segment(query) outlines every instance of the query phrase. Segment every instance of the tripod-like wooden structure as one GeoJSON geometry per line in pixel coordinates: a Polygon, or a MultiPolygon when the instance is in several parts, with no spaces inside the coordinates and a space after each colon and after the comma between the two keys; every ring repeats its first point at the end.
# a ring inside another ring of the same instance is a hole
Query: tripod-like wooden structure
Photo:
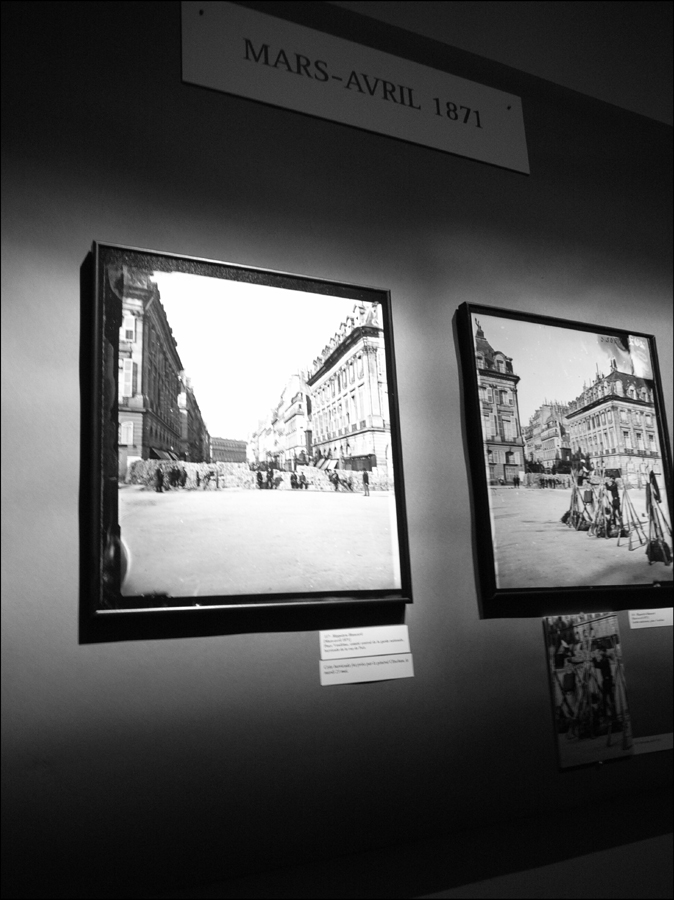
{"type": "Polygon", "coordinates": [[[595,514],[595,495],[589,483],[585,488],[579,483],[580,479],[577,473],[572,473],[572,490],[569,508],[562,518],[563,522],[575,530],[586,531],[591,527],[595,514]]]}
{"type": "Polygon", "coordinates": [[[647,543],[647,539],[644,529],[625,486],[623,490],[621,502],[622,509],[623,527],[617,542],[619,547],[625,535],[628,540],[628,550],[634,550],[638,546],[643,546],[647,543]],[[623,533],[627,530],[627,535],[623,533]]]}
{"type": "Polygon", "coordinates": [[[650,565],[656,562],[662,562],[668,566],[672,564],[672,549],[665,537],[665,529],[668,529],[671,542],[672,530],[660,506],[659,490],[652,476],[651,481],[646,487],[646,498],[649,521],[649,532],[646,550],[650,565]]]}

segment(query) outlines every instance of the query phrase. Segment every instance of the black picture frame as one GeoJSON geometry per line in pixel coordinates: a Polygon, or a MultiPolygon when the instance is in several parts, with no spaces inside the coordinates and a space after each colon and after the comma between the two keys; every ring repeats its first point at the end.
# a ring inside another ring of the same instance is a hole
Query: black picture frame
{"type": "Polygon", "coordinates": [[[658,608],[672,605],[671,458],[655,339],[652,335],[464,302],[457,310],[454,321],[462,384],[464,437],[470,475],[475,564],[480,614],[484,617],[535,616],[612,611],[629,608],[658,608]]]}
{"type": "Polygon", "coordinates": [[[82,418],[80,508],[80,619],[84,632],[100,634],[102,620],[114,620],[119,635],[155,634],[147,619],[166,618],[171,634],[198,633],[214,622],[238,622],[248,630],[265,621],[275,628],[297,627],[299,610],[332,611],[300,619],[324,627],[346,622],[395,622],[412,598],[390,295],[387,290],[95,241],[81,269],[81,379],[82,418]],[[255,414],[254,442],[241,439],[241,422],[255,414]],[[209,429],[209,416],[221,423],[238,422],[238,433],[217,435],[227,424],[209,429]],[[255,407],[261,396],[281,398],[278,405],[255,407]],[[387,617],[372,612],[385,607],[398,611],[387,617]],[[190,364],[199,372],[196,385],[190,379],[190,364]],[[293,369],[282,370],[294,350],[293,369]],[[313,345],[310,336],[324,335],[313,345]]]}

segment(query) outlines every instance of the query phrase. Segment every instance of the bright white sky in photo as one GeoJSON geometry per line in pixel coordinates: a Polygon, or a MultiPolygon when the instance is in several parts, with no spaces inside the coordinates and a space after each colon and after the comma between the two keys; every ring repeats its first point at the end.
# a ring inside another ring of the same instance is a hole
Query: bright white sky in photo
{"type": "MultiPolygon", "coordinates": [[[[609,373],[611,356],[600,344],[597,333],[564,328],[484,315],[473,315],[473,335],[477,331],[476,322],[480,322],[485,338],[495,351],[500,351],[512,358],[513,372],[520,377],[517,389],[521,425],[525,427],[537,409],[547,401],[565,404],[576,399],[582,392],[585,384],[594,383],[598,371],[605,376],[609,373]]],[[[642,361],[633,355],[631,361],[636,374],[650,375],[650,359],[642,361]]],[[[631,372],[630,368],[617,359],[618,371],[631,372]]]]}
{"type": "Polygon", "coordinates": [[[307,370],[355,306],[356,300],[339,298],[188,274],[156,272],[153,276],[176,341],[186,376],[190,378],[203,418],[212,437],[245,440],[278,402],[290,376],[302,369],[307,370]]]}

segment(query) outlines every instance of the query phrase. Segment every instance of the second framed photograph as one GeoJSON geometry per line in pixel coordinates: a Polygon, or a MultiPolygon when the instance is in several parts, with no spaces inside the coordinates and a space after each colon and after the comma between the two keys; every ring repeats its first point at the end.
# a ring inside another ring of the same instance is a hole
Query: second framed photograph
{"type": "Polygon", "coordinates": [[[84,605],[90,615],[185,609],[192,617],[204,608],[411,601],[411,592],[390,303],[388,291],[153,251],[96,243],[83,268],[83,319],[82,364],[83,428],[81,547],[84,605]]]}
{"type": "Polygon", "coordinates": [[[569,612],[669,606],[672,600],[671,463],[654,336],[469,304],[463,304],[456,315],[462,369],[466,434],[471,476],[479,590],[483,616],[548,615],[569,612]]]}

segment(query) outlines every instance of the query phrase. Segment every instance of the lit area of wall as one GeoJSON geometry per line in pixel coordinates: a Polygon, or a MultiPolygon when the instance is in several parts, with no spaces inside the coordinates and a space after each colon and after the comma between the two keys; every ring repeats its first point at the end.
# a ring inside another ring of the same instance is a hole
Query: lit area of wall
{"type": "MultiPolygon", "coordinates": [[[[476,72],[468,59],[432,41],[385,28],[388,52],[423,54],[429,66],[454,63],[458,74],[522,96],[532,175],[524,175],[181,83],[179,3],[126,4],[3,4],[3,517],[3,689],[4,697],[3,852],[10,895],[118,896],[134,887],[216,880],[429,838],[433,835],[655,792],[671,787],[671,753],[653,753],[603,767],[557,772],[541,619],[480,619],[472,561],[471,517],[453,317],[464,300],[656,334],[668,422],[672,423],[671,200],[671,128],[486,63],[476,72]],[[415,665],[414,679],[323,688],[319,685],[317,632],[245,633],[180,639],[92,644],[78,643],[79,272],[93,239],[379,287],[391,290],[414,599],[406,611],[415,665]]],[[[671,630],[654,629],[641,640],[654,671],[652,721],[671,723],[671,630]]]]}

